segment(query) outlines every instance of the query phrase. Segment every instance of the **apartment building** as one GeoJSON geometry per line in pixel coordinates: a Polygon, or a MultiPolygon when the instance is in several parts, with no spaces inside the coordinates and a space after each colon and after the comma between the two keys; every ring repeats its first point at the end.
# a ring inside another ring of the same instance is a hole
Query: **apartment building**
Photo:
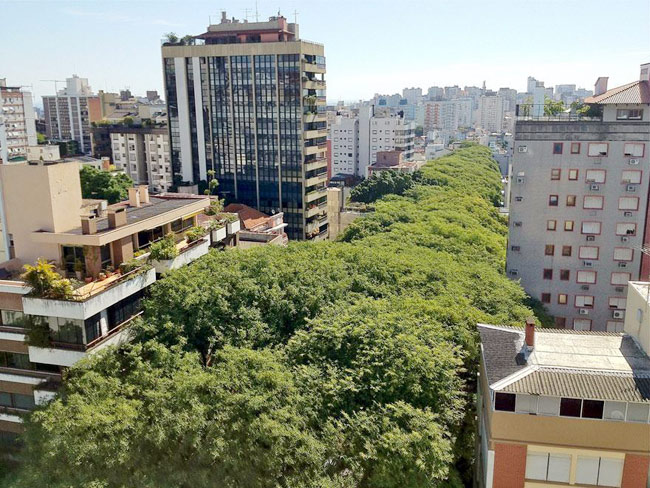
{"type": "Polygon", "coordinates": [[[44,163],[0,165],[0,179],[5,198],[7,223],[12,245],[12,259],[0,264],[0,427],[0,445],[7,448],[22,430],[23,415],[52,398],[61,382],[63,372],[87,354],[93,354],[112,344],[118,344],[129,339],[129,323],[141,313],[140,301],[146,289],[167,271],[187,264],[206,254],[211,247],[222,247],[228,243],[236,245],[239,220],[220,216],[206,216],[203,211],[211,204],[209,196],[170,194],[150,196],[146,186],[130,188],[129,200],[108,206],[104,200],[82,200],[78,163],[44,163]],[[53,264],[61,275],[74,279],[71,293],[62,295],[33,289],[20,278],[23,265],[35,263],[40,257],[53,264]],[[174,236],[178,256],[168,260],[149,260],[149,251],[152,244],[170,234],[174,236]],[[206,236],[190,242],[183,233],[196,224],[206,227],[206,236]]]}
{"type": "Polygon", "coordinates": [[[479,104],[477,122],[476,126],[489,132],[501,132],[503,128],[504,108],[504,98],[500,96],[487,94],[481,96],[479,99],[479,104]]]}
{"type": "Polygon", "coordinates": [[[74,76],[66,79],[66,87],[51,96],[43,96],[44,116],[47,137],[52,140],[61,141],[73,140],[78,142],[80,151],[84,154],[91,154],[91,137],[90,133],[91,123],[102,119],[101,104],[98,96],[93,93],[87,79],[74,76]]]}
{"type": "MultiPolygon", "coordinates": [[[[283,16],[272,17],[266,22],[244,22],[227,18],[224,11],[220,23],[209,26],[207,32],[195,37],[194,45],[163,45],[162,52],[171,139],[170,146],[174,185],[194,184],[207,179],[207,170],[214,170],[219,183],[219,191],[228,201],[242,203],[268,214],[283,212],[290,239],[308,239],[307,228],[314,225],[314,217],[308,216],[308,205],[326,202],[327,158],[327,142],[325,61],[323,45],[299,39],[298,24],[288,23],[283,16]]],[[[319,233],[311,238],[324,239],[327,235],[327,221],[319,221],[319,233]]]]}
{"type": "Polygon", "coordinates": [[[415,123],[406,121],[401,115],[395,114],[388,108],[375,107],[374,105],[368,105],[359,108],[359,151],[358,172],[356,176],[369,177],[368,168],[377,162],[377,152],[398,150],[403,152],[403,161],[410,161],[414,153],[414,141],[415,123]]]}
{"type": "Polygon", "coordinates": [[[429,132],[437,129],[451,132],[457,130],[459,126],[459,105],[456,101],[448,100],[440,101],[426,101],[417,107],[416,121],[418,125],[422,126],[425,132],[429,132]]]}
{"type": "Polygon", "coordinates": [[[347,116],[343,115],[339,115],[334,118],[334,122],[329,125],[329,129],[331,145],[332,174],[359,175],[359,118],[353,115],[347,116]]]}
{"type": "Polygon", "coordinates": [[[647,278],[650,268],[650,262],[640,249],[649,244],[650,236],[647,231],[648,207],[650,123],[650,83],[648,79],[648,65],[643,65],[640,80],[606,91],[606,78],[599,79],[595,96],[585,100],[593,106],[590,117],[566,114],[550,117],[524,116],[517,119],[512,169],[509,240],[507,254],[507,271],[512,279],[520,280],[527,293],[541,301],[555,318],[557,326],[579,330],[620,331],[623,327],[627,281],[647,278]]]}
{"type": "Polygon", "coordinates": [[[479,424],[477,448],[476,478],[479,488],[533,488],[571,486],[581,487],[592,486],[631,488],[646,488],[649,482],[650,464],[650,358],[640,345],[639,336],[626,333],[588,332],[551,329],[537,329],[530,319],[523,328],[478,324],[481,342],[481,359],[479,372],[477,413],[479,424]]]}
{"type": "Polygon", "coordinates": [[[24,161],[27,155],[27,147],[37,145],[35,122],[35,115],[31,93],[18,86],[7,86],[5,79],[0,79],[0,162],[5,163],[12,161],[24,161]]]}
{"type": "Polygon", "coordinates": [[[172,187],[172,178],[171,161],[169,145],[169,132],[167,127],[143,127],[139,128],[117,127],[110,127],[109,132],[112,162],[118,169],[122,170],[127,174],[138,184],[148,185],[151,190],[157,192],[166,192],[172,187]]]}

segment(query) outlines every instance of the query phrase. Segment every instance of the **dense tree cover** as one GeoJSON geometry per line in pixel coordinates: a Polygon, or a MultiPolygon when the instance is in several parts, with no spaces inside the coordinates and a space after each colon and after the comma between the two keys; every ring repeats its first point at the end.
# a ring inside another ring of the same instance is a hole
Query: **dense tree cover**
{"type": "Polygon", "coordinates": [[[81,185],[83,198],[106,199],[111,204],[124,200],[128,197],[128,188],[133,187],[133,181],[128,175],[122,172],[113,172],[103,171],[90,166],[84,165],[80,172],[81,185]]]}
{"type": "Polygon", "coordinates": [[[351,191],[351,200],[355,202],[369,203],[373,202],[382,197],[389,194],[402,195],[415,184],[415,175],[391,170],[386,170],[372,176],[364,180],[351,191]]]}
{"type": "Polygon", "coordinates": [[[503,275],[507,226],[494,205],[500,198],[500,174],[487,148],[469,147],[429,163],[409,190],[377,200],[374,214],[354,222],[336,243],[294,243],[286,248],[272,246],[244,251],[214,252],[188,267],[174,271],[152,286],[143,319],[134,328],[134,344],[104,352],[71,369],[60,398],[33,414],[27,425],[24,471],[19,486],[88,487],[319,487],[326,488],[459,487],[469,482],[473,448],[473,393],[478,354],[476,322],[520,324],[529,313],[522,289],[503,275]]]}

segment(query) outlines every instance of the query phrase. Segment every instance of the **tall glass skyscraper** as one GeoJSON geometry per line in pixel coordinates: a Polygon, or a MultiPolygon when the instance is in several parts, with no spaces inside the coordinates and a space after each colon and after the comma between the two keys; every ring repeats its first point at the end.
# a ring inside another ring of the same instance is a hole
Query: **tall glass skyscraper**
{"type": "Polygon", "coordinates": [[[298,39],[298,24],[288,23],[284,17],[271,17],[268,22],[241,22],[235,19],[227,19],[224,12],[220,23],[209,26],[207,31],[189,41],[167,42],[162,46],[174,182],[176,186],[197,184],[208,179],[208,170],[213,170],[219,182],[219,193],[229,201],[244,203],[268,214],[283,212],[290,239],[318,239],[327,237],[326,196],[327,163],[326,154],[327,125],[325,111],[325,62],[323,45],[298,39]]]}

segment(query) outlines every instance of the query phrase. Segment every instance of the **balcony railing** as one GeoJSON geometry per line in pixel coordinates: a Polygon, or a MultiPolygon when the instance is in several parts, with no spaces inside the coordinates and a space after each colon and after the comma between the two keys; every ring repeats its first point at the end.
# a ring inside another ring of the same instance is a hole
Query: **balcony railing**
{"type": "Polygon", "coordinates": [[[550,107],[545,104],[517,104],[515,113],[517,120],[562,121],[562,122],[577,121],[602,121],[602,113],[597,108],[584,113],[580,113],[575,111],[570,110],[553,113],[550,112],[550,107]]]}
{"type": "Polygon", "coordinates": [[[149,265],[144,265],[125,273],[117,273],[103,280],[96,280],[87,285],[81,287],[74,291],[71,301],[84,301],[95,295],[103,292],[135,277],[151,268],[149,265]]]}

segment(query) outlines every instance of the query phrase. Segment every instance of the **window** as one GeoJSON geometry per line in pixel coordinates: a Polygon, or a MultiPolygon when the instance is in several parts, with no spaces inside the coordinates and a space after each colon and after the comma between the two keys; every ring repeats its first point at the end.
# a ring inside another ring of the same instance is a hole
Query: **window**
{"type": "Polygon", "coordinates": [[[573,322],[573,329],[579,331],[587,331],[591,330],[591,320],[589,319],[579,319],[575,318],[573,322]]]}
{"type": "Polygon", "coordinates": [[[650,405],[646,404],[634,403],[628,403],[627,412],[627,421],[634,422],[641,422],[643,423],[648,422],[648,417],[650,405]]]}
{"type": "Polygon", "coordinates": [[[603,415],[604,403],[603,401],[595,400],[589,400],[585,399],[583,402],[582,413],[582,418],[602,419],[603,415]]]}
{"type": "Polygon", "coordinates": [[[639,207],[639,197],[619,197],[618,206],[618,210],[631,210],[636,211],[639,207]]]}
{"type": "Polygon", "coordinates": [[[26,395],[15,393],[0,392],[0,406],[25,410],[33,410],[35,407],[35,401],[33,395],[26,395]]]}
{"type": "Polygon", "coordinates": [[[570,150],[571,154],[579,154],[580,152],[580,148],[581,144],[576,142],[572,142],[571,144],[571,148],[570,150]]]}
{"type": "Polygon", "coordinates": [[[582,222],[582,234],[600,234],[601,230],[601,223],[599,222],[582,222]]]}
{"type": "Polygon", "coordinates": [[[495,397],[495,410],[501,411],[505,411],[514,412],[515,410],[516,398],[515,394],[508,393],[496,392],[495,397]]]}
{"type": "Polygon", "coordinates": [[[623,236],[631,236],[636,235],[636,223],[616,223],[616,235],[623,236]]]}
{"type": "Polygon", "coordinates": [[[568,173],[568,179],[572,181],[578,180],[579,171],[576,169],[570,169],[568,173]]]}
{"type": "Polygon", "coordinates": [[[626,298],[622,297],[610,297],[608,301],[609,308],[618,309],[626,309],[626,298]]]}
{"type": "Polygon", "coordinates": [[[596,457],[578,456],[576,467],[576,483],[610,487],[620,487],[622,482],[624,459],[622,458],[618,459],[601,457],[596,457]]]}
{"type": "Polygon", "coordinates": [[[595,157],[603,156],[607,156],[608,152],[608,143],[589,143],[588,150],[588,156],[595,157]]]}
{"type": "Polygon", "coordinates": [[[557,221],[555,220],[547,220],[547,230],[551,231],[555,231],[556,229],[557,221]]]}
{"type": "Polygon", "coordinates": [[[566,317],[563,317],[555,316],[554,321],[556,329],[557,328],[562,329],[566,328],[566,317]]]}
{"type": "Polygon", "coordinates": [[[607,420],[618,420],[622,421],[625,420],[626,402],[605,401],[604,412],[603,418],[607,420]]]}
{"type": "Polygon", "coordinates": [[[565,281],[571,280],[570,279],[570,270],[563,269],[561,270],[560,271],[560,280],[565,281]]]}
{"type": "Polygon", "coordinates": [[[580,246],[579,251],[579,258],[589,260],[599,260],[599,247],[593,246],[580,246]]]}
{"type": "Polygon", "coordinates": [[[628,281],[630,281],[631,277],[631,273],[621,272],[612,272],[611,275],[611,279],[610,283],[613,285],[623,286],[627,286],[628,281]]]}
{"type": "Polygon", "coordinates": [[[555,142],[557,143],[553,143],[553,154],[559,154],[561,155],[563,151],[563,143],[559,143],[555,142]]]}
{"type": "Polygon", "coordinates": [[[542,293],[541,296],[541,302],[544,303],[550,303],[551,301],[551,294],[549,293],[542,293]]]}
{"type": "Polygon", "coordinates": [[[558,195],[550,195],[549,198],[549,206],[558,206],[558,195]]]}
{"type": "Polygon", "coordinates": [[[570,221],[570,220],[564,222],[564,230],[572,232],[574,229],[574,221],[570,221]]]}
{"type": "Polygon", "coordinates": [[[572,254],[572,246],[562,246],[562,256],[566,257],[570,257],[572,254]]]}
{"type": "Polygon", "coordinates": [[[644,157],[644,143],[625,143],[624,148],[624,155],[632,157],[644,157]]]}
{"type": "Polygon", "coordinates": [[[643,109],[618,109],[616,116],[617,120],[642,120],[643,116],[643,109]]]}
{"type": "Polygon", "coordinates": [[[576,204],[576,196],[574,195],[567,195],[566,200],[566,206],[570,207],[574,207],[576,204]]]}
{"type": "Polygon", "coordinates": [[[591,183],[605,183],[606,179],[606,171],[598,169],[588,169],[585,174],[585,178],[586,182],[591,183]]]}
{"type": "Polygon", "coordinates": [[[538,414],[541,415],[557,416],[559,414],[560,402],[560,398],[554,397],[548,397],[540,396],[538,400],[538,414]]]}
{"type": "Polygon", "coordinates": [[[561,176],[561,169],[557,168],[553,168],[555,169],[551,169],[551,180],[560,180],[561,176]]]}
{"type": "Polygon", "coordinates": [[[537,413],[538,396],[534,395],[520,394],[516,394],[516,413],[537,413]]]}
{"type": "Polygon", "coordinates": [[[598,196],[588,195],[584,196],[583,205],[583,209],[602,209],[604,204],[604,196],[598,196]]]}
{"type": "Polygon", "coordinates": [[[613,259],[616,261],[632,261],[634,254],[634,250],[630,248],[614,248],[614,255],[613,259]]]}
{"type": "Polygon", "coordinates": [[[574,301],[575,306],[579,308],[592,308],[594,305],[594,298],[593,296],[581,295],[576,295],[574,301]]]}
{"type": "Polygon", "coordinates": [[[545,248],[545,255],[549,256],[553,256],[555,247],[554,245],[546,245],[545,248]]]}
{"type": "Polygon", "coordinates": [[[563,305],[567,304],[568,300],[568,295],[566,294],[558,294],[558,304],[563,305]]]}
{"type": "Polygon", "coordinates": [[[623,170],[621,180],[622,178],[622,183],[633,184],[637,184],[641,183],[642,175],[642,171],[638,170],[623,170]]]}
{"type": "Polygon", "coordinates": [[[23,312],[6,310],[0,310],[0,325],[7,326],[20,327],[24,327],[29,324],[26,324],[26,318],[23,312]]]}
{"type": "Polygon", "coordinates": [[[570,474],[571,462],[571,456],[567,454],[547,453],[529,451],[527,454],[525,478],[527,479],[568,483],[570,474]]]}
{"type": "Polygon", "coordinates": [[[560,405],[560,416],[573,417],[580,417],[581,407],[583,401],[579,399],[567,398],[561,398],[560,405]]]}
{"type": "Polygon", "coordinates": [[[544,269],[543,272],[543,279],[552,280],[553,278],[553,270],[551,269],[544,269]]]}
{"type": "Polygon", "coordinates": [[[594,271],[589,271],[579,270],[581,271],[577,271],[577,282],[580,283],[591,284],[595,284],[596,282],[596,272],[594,271]]]}

